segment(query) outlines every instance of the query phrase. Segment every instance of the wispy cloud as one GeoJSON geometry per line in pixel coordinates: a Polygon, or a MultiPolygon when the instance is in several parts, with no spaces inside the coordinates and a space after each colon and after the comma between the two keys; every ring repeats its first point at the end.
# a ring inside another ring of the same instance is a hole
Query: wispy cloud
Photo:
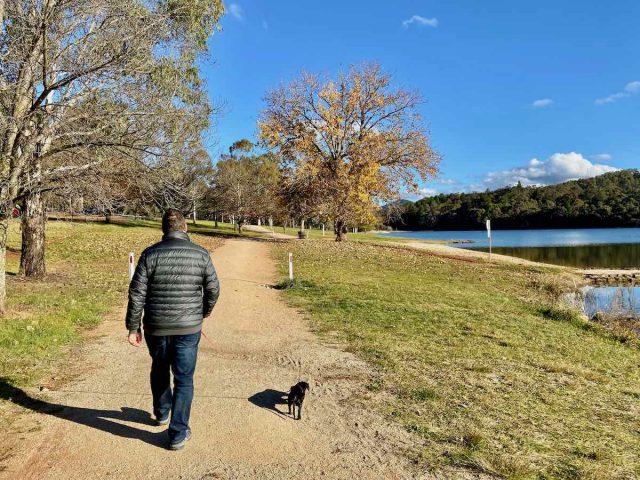
{"type": "Polygon", "coordinates": [[[613,156],[611,154],[607,153],[599,153],[601,154],[597,154],[591,157],[594,160],[599,161],[603,161],[605,162],[613,160],[613,156]]]}
{"type": "Polygon", "coordinates": [[[429,186],[422,186],[418,191],[407,196],[408,199],[415,200],[428,197],[455,192],[459,192],[465,190],[458,180],[453,179],[437,178],[432,181],[429,186]]]}
{"type": "Polygon", "coordinates": [[[262,26],[263,30],[268,31],[269,29],[269,25],[267,21],[265,20],[262,21],[262,26]]]}
{"type": "Polygon", "coordinates": [[[440,192],[435,188],[424,187],[424,188],[419,189],[418,193],[420,196],[420,198],[434,196],[439,194],[440,192]]]}
{"type": "Polygon", "coordinates": [[[243,20],[244,18],[244,12],[242,8],[239,4],[233,3],[232,2],[229,6],[229,11],[231,15],[235,18],[239,20],[243,20]]]}
{"type": "Polygon", "coordinates": [[[617,92],[602,98],[596,99],[595,102],[596,105],[604,105],[612,103],[640,92],[640,81],[633,81],[626,84],[622,91],[617,92]]]}
{"type": "Polygon", "coordinates": [[[453,179],[448,179],[440,178],[434,181],[437,183],[443,185],[457,185],[459,182],[457,180],[453,179]]]}
{"type": "Polygon", "coordinates": [[[636,93],[640,92],[640,81],[633,81],[628,83],[625,87],[625,91],[629,92],[630,93],[636,93]]]}
{"type": "Polygon", "coordinates": [[[413,24],[421,26],[427,26],[435,28],[438,27],[439,23],[437,18],[428,18],[418,15],[414,15],[408,19],[407,19],[402,22],[402,27],[407,28],[413,24]]]}
{"type": "Polygon", "coordinates": [[[532,102],[532,106],[535,108],[545,108],[550,106],[554,104],[553,100],[549,98],[545,98],[543,99],[539,99],[532,102]]]}
{"type": "Polygon", "coordinates": [[[545,160],[533,159],[529,161],[527,165],[507,170],[490,172],[485,177],[483,181],[483,187],[493,189],[517,184],[519,182],[523,185],[549,185],[582,178],[589,178],[619,169],[606,165],[593,163],[579,153],[570,152],[568,153],[557,153],[545,160]]]}

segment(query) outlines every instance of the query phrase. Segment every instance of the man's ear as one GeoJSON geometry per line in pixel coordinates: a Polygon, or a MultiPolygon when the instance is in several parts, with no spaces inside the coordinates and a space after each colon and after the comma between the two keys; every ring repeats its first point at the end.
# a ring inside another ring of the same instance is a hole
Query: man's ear
{"type": "Polygon", "coordinates": [[[184,233],[187,233],[188,231],[188,226],[185,221],[185,224],[184,233]]]}

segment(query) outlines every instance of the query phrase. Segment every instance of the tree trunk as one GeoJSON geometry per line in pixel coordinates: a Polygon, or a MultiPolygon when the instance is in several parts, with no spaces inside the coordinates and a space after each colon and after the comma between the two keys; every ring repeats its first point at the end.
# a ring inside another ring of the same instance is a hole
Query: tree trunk
{"type": "Polygon", "coordinates": [[[196,225],[197,225],[197,219],[196,204],[194,200],[193,205],[192,211],[193,217],[193,224],[196,225]]]}
{"type": "Polygon", "coordinates": [[[347,227],[344,221],[342,220],[336,220],[334,223],[335,226],[334,229],[336,236],[336,242],[339,242],[346,241],[347,237],[347,227]]]}
{"type": "Polygon", "coordinates": [[[0,316],[5,314],[6,309],[6,248],[8,228],[8,219],[3,217],[0,221],[0,316]]]}
{"type": "Polygon", "coordinates": [[[44,204],[41,193],[37,192],[26,197],[23,204],[24,205],[21,222],[22,234],[22,244],[19,275],[27,277],[40,277],[44,276],[46,272],[45,263],[45,228],[46,220],[44,204]]]}

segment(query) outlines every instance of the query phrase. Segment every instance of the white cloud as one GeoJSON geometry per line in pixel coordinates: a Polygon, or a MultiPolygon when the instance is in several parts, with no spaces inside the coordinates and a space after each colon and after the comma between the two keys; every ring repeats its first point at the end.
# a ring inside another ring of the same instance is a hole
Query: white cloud
{"type": "Polygon", "coordinates": [[[233,3],[232,2],[229,6],[229,11],[232,16],[239,20],[243,20],[244,16],[244,12],[242,8],[239,4],[233,3]]]}
{"type": "Polygon", "coordinates": [[[535,100],[531,105],[535,108],[544,108],[550,106],[554,104],[553,100],[549,98],[543,98],[545,99],[541,99],[535,100]]]}
{"type": "Polygon", "coordinates": [[[633,81],[626,84],[622,91],[617,92],[602,98],[596,99],[595,102],[596,105],[603,105],[615,102],[623,98],[629,97],[635,94],[640,92],[640,81],[633,81]]]}
{"type": "Polygon", "coordinates": [[[625,91],[631,93],[636,93],[640,92],[640,81],[633,81],[628,83],[625,87],[625,91]]]}
{"type": "Polygon", "coordinates": [[[424,187],[426,188],[421,188],[418,193],[419,193],[421,197],[429,197],[434,196],[439,194],[438,190],[434,188],[430,188],[424,187]]]}
{"type": "Polygon", "coordinates": [[[527,165],[507,170],[490,172],[483,180],[484,187],[493,189],[517,184],[519,181],[523,185],[549,185],[582,178],[587,178],[618,170],[619,169],[606,165],[593,163],[577,152],[557,153],[545,160],[533,159],[529,161],[527,165]]]}
{"type": "Polygon", "coordinates": [[[443,185],[457,185],[459,182],[457,180],[451,179],[438,179],[437,178],[436,183],[443,185]]]}
{"type": "Polygon", "coordinates": [[[613,103],[623,98],[630,96],[630,94],[626,92],[617,92],[617,93],[609,95],[609,96],[598,99],[594,102],[598,105],[605,105],[603,104],[613,103]]]}
{"type": "Polygon", "coordinates": [[[605,153],[601,153],[593,156],[592,158],[597,161],[603,161],[605,162],[610,161],[614,158],[613,157],[611,154],[605,153]]]}
{"type": "Polygon", "coordinates": [[[439,23],[437,18],[431,18],[431,19],[418,15],[413,15],[412,17],[402,22],[402,27],[407,28],[414,23],[423,26],[427,26],[435,28],[438,27],[439,23]]]}

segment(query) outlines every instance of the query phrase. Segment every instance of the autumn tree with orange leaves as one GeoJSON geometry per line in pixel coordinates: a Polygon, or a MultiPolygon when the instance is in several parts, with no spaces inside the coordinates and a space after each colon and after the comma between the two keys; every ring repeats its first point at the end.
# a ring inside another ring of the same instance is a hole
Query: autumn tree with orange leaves
{"type": "Polygon", "coordinates": [[[439,162],[439,155],[430,147],[427,132],[417,111],[421,99],[417,93],[394,88],[391,83],[391,76],[383,72],[378,64],[366,64],[358,67],[353,66],[333,80],[310,74],[303,74],[300,78],[269,93],[266,98],[266,107],[259,120],[260,137],[265,147],[271,148],[278,154],[283,174],[282,190],[290,203],[296,201],[298,195],[305,203],[305,209],[320,218],[327,218],[333,221],[337,241],[345,240],[348,227],[373,222],[381,204],[395,201],[404,191],[416,191],[420,180],[424,181],[436,175],[439,162]]]}

